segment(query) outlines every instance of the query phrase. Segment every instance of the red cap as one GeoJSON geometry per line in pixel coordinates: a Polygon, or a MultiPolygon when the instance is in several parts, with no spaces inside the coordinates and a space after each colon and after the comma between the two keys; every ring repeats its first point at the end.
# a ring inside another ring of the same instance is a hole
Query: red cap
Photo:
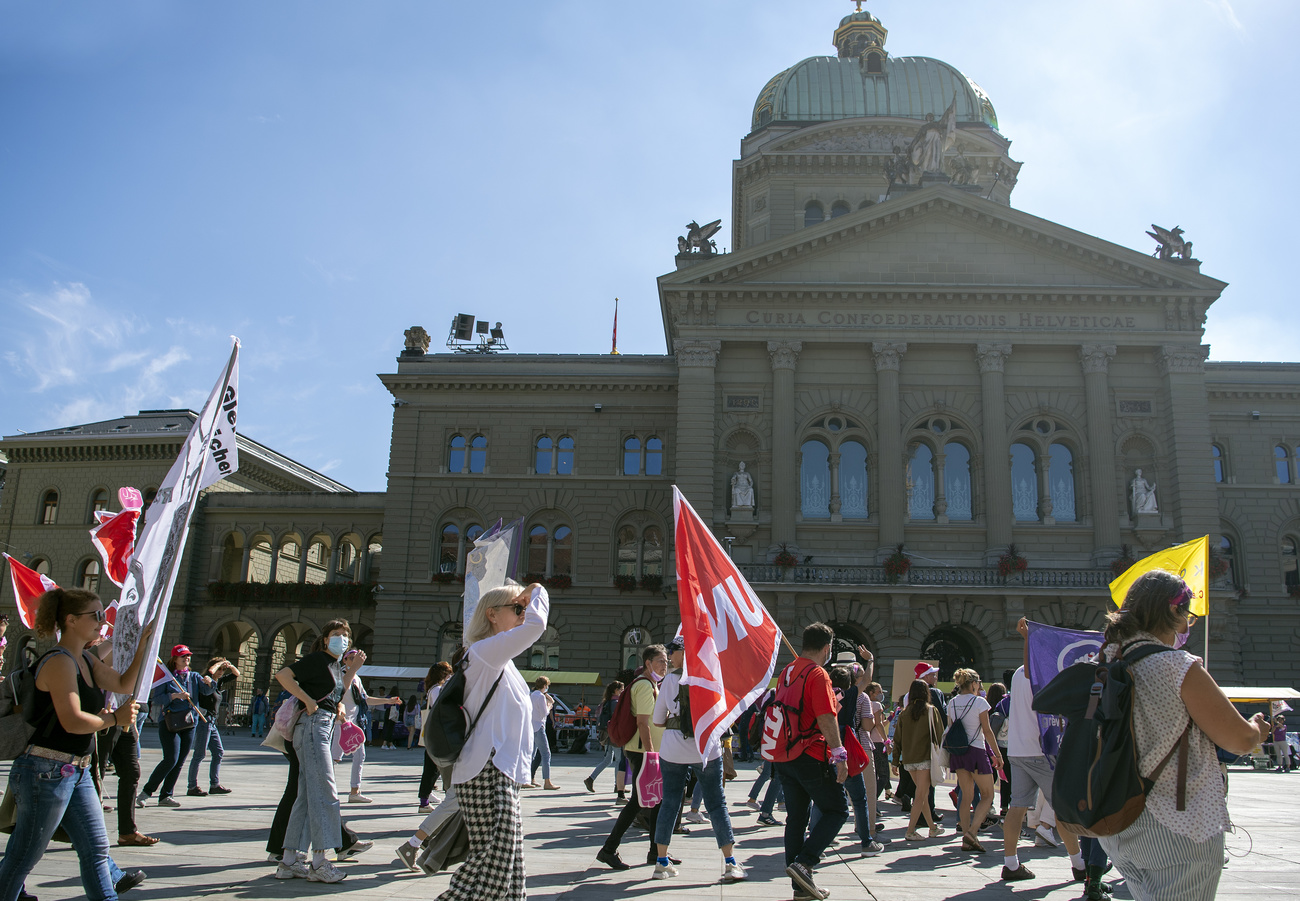
{"type": "Polygon", "coordinates": [[[931,674],[938,672],[937,667],[921,662],[916,665],[915,670],[915,679],[921,679],[931,674]]]}
{"type": "Polygon", "coordinates": [[[192,656],[192,652],[185,644],[179,644],[174,646],[171,652],[171,657],[192,656]]]}

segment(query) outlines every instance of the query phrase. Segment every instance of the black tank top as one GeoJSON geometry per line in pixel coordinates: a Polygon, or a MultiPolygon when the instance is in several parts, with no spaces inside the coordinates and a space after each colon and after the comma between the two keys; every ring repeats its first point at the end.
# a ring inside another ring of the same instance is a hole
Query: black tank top
{"type": "MultiPolygon", "coordinates": [[[[95,733],[83,734],[68,733],[61,724],[49,693],[35,688],[35,703],[37,715],[33,724],[35,728],[31,743],[37,746],[77,756],[83,756],[90,753],[94,745],[95,733]]],[[[77,685],[81,710],[92,715],[98,714],[104,707],[105,692],[84,679],[80,666],[77,666],[77,685]]],[[[69,654],[66,650],[55,648],[42,657],[42,661],[54,654],[69,654]]]]}

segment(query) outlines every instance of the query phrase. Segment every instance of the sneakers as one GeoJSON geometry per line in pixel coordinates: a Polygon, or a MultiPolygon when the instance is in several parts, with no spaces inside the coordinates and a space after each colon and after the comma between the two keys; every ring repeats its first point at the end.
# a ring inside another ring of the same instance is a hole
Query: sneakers
{"type": "Polygon", "coordinates": [[[425,803],[417,808],[417,812],[426,814],[431,813],[434,809],[432,805],[425,803]]]}
{"type": "Polygon", "coordinates": [[[314,865],[309,868],[307,877],[308,881],[334,884],[343,881],[345,874],[331,863],[327,861],[319,866],[314,865]]]}
{"type": "Polygon", "coordinates": [[[829,891],[825,890],[819,890],[815,893],[811,893],[802,888],[795,888],[792,898],[796,901],[825,901],[830,895],[829,891]]]}
{"type": "Polygon", "coordinates": [[[416,857],[418,849],[411,846],[408,841],[404,841],[397,849],[397,856],[410,871],[418,871],[418,867],[416,863],[416,857]]]}
{"type": "Polygon", "coordinates": [[[879,842],[873,840],[861,846],[861,852],[863,857],[869,857],[874,856],[880,853],[884,850],[884,846],[879,842]]]}
{"type": "Polygon", "coordinates": [[[753,798],[748,798],[742,805],[754,810],[761,810],[761,803],[753,798]]]}
{"type": "Polygon", "coordinates": [[[724,863],[724,868],[721,880],[722,884],[730,884],[741,881],[744,881],[748,878],[744,868],[740,863],[724,863]]]}
{"type": "Polygon", "coordinates": [[[143,791],[137,795],[136,802],[136,808],[144,808],[145,802],[151,798],[153,794],[143,791]]]}
{"type": "Polygon", "coordinates": [[[353,804],[365,804],[372,803],[373,799],[358,792],[351,792],[348,797],[348,803],[353,804]]]}
{"type": "Polygon", "coordinates": [[[874,834],[879,834],[885,830],[885,826],[882,822],[877,822],[874,826],[873,830],[874,834]]]}
{"type": "Polygon", "coordinates": [[[940,826],[936,825],[929,828],[928,833],[929,838],[934,839],[942,836],[945,834],[945,830],[940,826]]]}
{"type": "Polygon", "coordinates": [[[369,850],[374,844],[374,840],[366,840],[358,839],[355,843],[348,847],[339,851],[336,856],[338,860],[343,860],[354,857],[359,854],[369,850]]]}
{"type": "Polygon", "coordinates": [[[182,806],[179,802],[175,801],[173,797],[169,796],[162,796],[158,799],[157,806],[161,807],[178,808],[182,806]]]}
{"type": "Polygon", "coordinates": [[[1015,881],[1031,880],[1036,877],[1025,865],[1021,864],[1017,869],[1011,870],[1004,865],[1001,872],[1001,880],[1010,882],[1015,881]]]}
{"type": "Polygon", "coordinates": [[[672,863],[665,865],[659,864],[656,860],[655,868],[651,878],[658,880],[664,880],[675,877],[679,875],[678,871],[672,863]]]}
{"type": "Polygon", "coordinates": [[[583,784],[585,788],[588,793],[595,793],[594,780],[590,777],[588,777],[583,780],[583,784]]]}
{"type": "Polygon", "coordinates": [[[232,790],[220,784],[210,786],[208,793],[214,795],[232,793],[232,790]]]}
{"type": "Polygon", "coordinates": [[[630,866],[621,860],[617,850],[609,850],[602,848],[596,856],[596,860],[606,865],[615,870],[625,870],[630,869],[630,866]]]}
{"type": "Polygon", "coordinates": [[[694,824],[704,824],[708,822],[706,816],[701,812],[697,810],[691,810],[682,817],[683,821],[694,824]]]}
{"type": "Polygon", "coordinates": [[[785,868],[786,873],[793,880],[797,887],[801,888],[813,898],[822,899],[829,897],[829,893],[823,893],[816,885],[813,879],[811,870],[804,864],[797,860],[785,868]]]}
{"type": "Polygon", "coordinates": [[[918,832],[914,830],[908,830],[904,837],[905,841],[923,841],[924,837],[918,832]]]}
{"type": "Polygon", "coordinates": [[[775,817],[770,814],[760,814],[757,818],[757,822],[762,825],[769,826],[779,826],[781,825],[780,821],[776,820],[775,817]]]}
{"type": "Polygon", "coordinates": [[[209,793],[196,786],[188,788],[187,796],[202,797],[206,797],[209,793]]]}
{"type": "Polygon", "coordinates": [[[1050,828],[1043,825],[1039,825],[1036,830],[1035,845],[1039,847],[1054,848],[1059,847],[1059,842],[1050,828]]]}
{"type": "Polygon", "coordinates": [[[308,879],[310,874],[309,869],[305,862],[296,859],[292,864],[285,864],[282,860],[277,866],[275,877],[277,879],[286,880],[296,878],[308,879]]]}

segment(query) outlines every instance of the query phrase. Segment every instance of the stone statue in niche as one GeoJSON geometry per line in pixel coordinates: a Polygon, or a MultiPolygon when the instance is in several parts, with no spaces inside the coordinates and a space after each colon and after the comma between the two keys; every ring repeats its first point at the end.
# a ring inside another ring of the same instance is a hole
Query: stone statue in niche
{"type": "Polygon", "coordinates": [[[1135,476],[1130,485],[1131,502],[1134,515],[1145,514],[1155,514],[1159,513],[1157,500],[1155,492],[1156,482],[1149,482],[1143,478],[1141,469],[1135,469],[1135,476]]]}
{"type": "Polygon", "coordinates": [[[737,509],[753,510],[754,504],[754,488],[752,476],[746,470],[746,465],[742,460],[738,465],[738,469],[732,476],[730,482],[733,511],[737,509]]]}

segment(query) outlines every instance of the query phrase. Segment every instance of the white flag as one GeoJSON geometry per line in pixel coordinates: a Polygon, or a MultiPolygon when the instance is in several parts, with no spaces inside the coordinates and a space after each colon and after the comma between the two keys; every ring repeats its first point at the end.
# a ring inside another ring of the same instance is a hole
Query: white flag
{"type": "MultiPolygon", "coordinates": [[[[178,457],[168,473],[148,509],[145,526],[137,541],[122,588],[113,633],[113,661],[123,669],[134,657],[142,626],[156,617],[157,623],[148,657],[156,657],[194,508],[200,491],[238,470],[236,439],[239,340],[234,337],[230,359],[193,426],[178,457]]],[[[134,695],[142,702],[147,699],[153,669],[146,664],[141,667],[134,695]]]]}

